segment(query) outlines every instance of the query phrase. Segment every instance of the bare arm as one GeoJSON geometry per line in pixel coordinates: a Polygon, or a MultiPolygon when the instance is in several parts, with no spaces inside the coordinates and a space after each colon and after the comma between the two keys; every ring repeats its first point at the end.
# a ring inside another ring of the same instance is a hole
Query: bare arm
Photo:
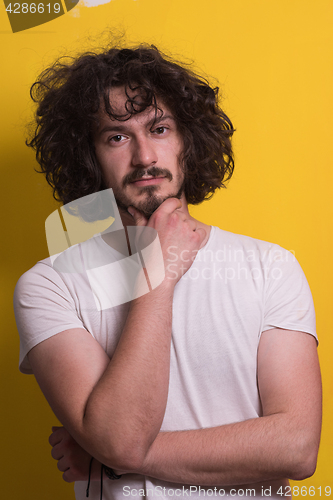
{"type": "Polygon", "coordinates": [[[223,485],[240,484],[284,478],[303,479],[313,474],[315,469],[321,429],[321,385],[315,338],[310,335],[300,332],[275,329],[263,333],[260,343],[258,357],[258,382],[263,411],[263,417],[209,429],[164,433],[160,433],[149,450],[144,466],[137,472],[168,481],[189,484],[212,485],[223,485]]]}
{"type": "MultiPolygon", "coordinates": [[[[134,469],[140,467],[147,452],[160,429],[164,414],[168,390],[173,290],[176,281],[167,279],[152,292],[133,301],[123,332],[111,361],[104,351],[88,332],[82,329],[75,329],[57,334],[33,348],[29,354],[29,360],[37,380],[53,411],[77,442],[92,455],[105,464],[117,468],[134,469]]],[[[204,236],[204,230],[195,230],[195,224],[176,211],[181,205],[180,200],[170,199],[165,201],[149,220],[149,224],[157,229],[164,252],[171,245],[177,245],[180,252],[184,249],[198,250],[204,236]]]]}
{"type": "MultiPolygon", "coordinates": [[[[159,433],[148,453],[144,465],[136,472],[167,481],[186,484],[215,485],[232,485],[286,478],[299,480],[312,475],[315,469],[321,429],[321,381],[315,339],[310,335],[300,332],[275,329],[265,332],[260,342],[258,357],[258,381],[263,410],[263,417],[223,426],[200,430],[159,433]]],[[[58,465],[66,481],[82,480],[87,479],[87,461],[84,450],[80,450],[64,430],[51,434],[50,441],[53,447],[52,456],[59,461],[58,465]],[[72,460],[73,453],[75,449],[76,459],[72,460]]],[[[99,479],[99,465],[94,463],[93,479],[99,479]]]]}

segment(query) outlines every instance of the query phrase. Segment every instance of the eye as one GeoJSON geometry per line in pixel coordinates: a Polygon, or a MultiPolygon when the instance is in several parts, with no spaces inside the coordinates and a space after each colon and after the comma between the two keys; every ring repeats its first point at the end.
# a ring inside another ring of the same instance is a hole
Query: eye
{"type": "Polygon", "coordinates": [[[157,127],[153,132],[158,135],[162,135],[163,134],[168,130],[167,127],[163,126],[159,126],[161,127],[157,127]]]}
{"type": "Polygon", "coordinates": [[[117,135],[116,135],[110,138],[109,141],[110,142],[118,143],[122,142],[123,139],[124,141],[125,136],[119,134],[117,135]]]}

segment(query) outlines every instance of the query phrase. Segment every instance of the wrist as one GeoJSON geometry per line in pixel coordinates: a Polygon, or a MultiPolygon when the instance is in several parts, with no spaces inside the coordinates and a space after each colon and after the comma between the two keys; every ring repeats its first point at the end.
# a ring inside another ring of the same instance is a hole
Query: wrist
{"type": "Polygon", "coordinates": [[[149,476],[151,472],[152,454],[152,453],[151,449],[154,444],[153,442],[152,444],[148,450],[142,463],[140,467],[134,471],[133,472],[137,474],[145,476],[149,476]]]}
{"type": "Polygon", "coordinates": [[[113,469],[110,467],[103,465],[102,464],[103,470],[103,475],[106,475],[108,479],[113,480],[117,480],[121,478],[122,476],[122,475],[119,470],[118,473],[113,469]]]}
{"type": "Polygon", "coordinates": [[[94,458],[92,462],[91,473],[91,481],[100,481],[101,473],[101,468],[102,464],[98,460],[94,458]]]}
{"type": "MultiPolygon", "coordinates": [[[[91,481],[100,481],[101,477],[101,470],[102,464],[98,460],[94,458],[92,462],[91,473],[91,481]]],[[[115,469],[112,469],[115,474],[118,475],[122,475],[127,473],[127,471],[115,469]]],[[[103,480],[107,480],[108,479],[108,475],[106,473],[104,468],[103,475],[103,480]]]]}
{"type": "Polygon", "coordinates": [[[161,303],[165,305],[169,302],[172,303],[173,300],[174,290],[176,284],[176,280],[165,277],[163,281],[155,288],[149,291],[149,293],[145,293],[132,301],[132,307],[136,307],[137,305],[140,307],[144,306],[147,302],[147,306],[151,307],[152,299],[156,300],[156,304],[161,303]]]}

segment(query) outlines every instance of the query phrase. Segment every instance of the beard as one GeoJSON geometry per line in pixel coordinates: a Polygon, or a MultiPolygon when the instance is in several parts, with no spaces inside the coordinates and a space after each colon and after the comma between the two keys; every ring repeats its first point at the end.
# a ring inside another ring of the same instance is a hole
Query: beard
{"type": "MultiPolygon", "coordinates": [[[[124,192],[125,191],[119,188],[113,190],[116,201],[119,209],[123,210],[127,212],[128,207],[132,206],[141,212],[146,219],[149,219],[158,207],[168,198],[176,198],[180,199],[184,189],[184,182],[181,181],[177,191],[164,196],[158,195],[158,191],[160,188],[158,185],[144,186],[140,188],[138,195],[144,199],[134,203],[124,192]]],[[[146,174],[155,177],[163,175],[170,181],[174,178],[169,170],[156,167],[152,167],[147,170],[137,170],[125,177],[123,181],[123,189],[132,182],[141,178],[146,174]]]]}

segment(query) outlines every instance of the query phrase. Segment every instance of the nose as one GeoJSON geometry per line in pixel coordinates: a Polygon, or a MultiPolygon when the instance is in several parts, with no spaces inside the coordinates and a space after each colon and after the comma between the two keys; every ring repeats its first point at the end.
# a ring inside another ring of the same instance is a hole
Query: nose
{"type": "Polygon", "coordinates": [[[132,165],[135,167],[146,168],[153,165],[157,163],[157,155],[156,148],[153,142],[150,138],[145,135],[136,138],[133,143],[132,160],[132,165]]]}

